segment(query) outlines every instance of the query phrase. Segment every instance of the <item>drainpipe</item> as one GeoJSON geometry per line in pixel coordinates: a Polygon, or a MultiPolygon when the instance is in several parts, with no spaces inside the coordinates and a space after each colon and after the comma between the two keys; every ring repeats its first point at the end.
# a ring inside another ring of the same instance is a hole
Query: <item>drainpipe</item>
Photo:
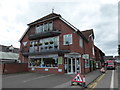
{"type": "MultiPolygon", "coordinates": [[[[85,54],[85,48],[84,39],[83,42],[83,54],[85,54]]],[[[85,60],[83,60],[83,57],[82,59],[84,63],[84,75],[85,73],[85,60]]]]}

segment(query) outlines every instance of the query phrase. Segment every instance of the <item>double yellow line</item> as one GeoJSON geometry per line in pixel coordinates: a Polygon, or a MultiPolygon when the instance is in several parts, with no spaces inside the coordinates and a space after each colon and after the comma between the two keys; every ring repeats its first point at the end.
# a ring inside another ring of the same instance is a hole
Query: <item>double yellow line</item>
{"type": "Polygon", "coordinates": [[[88,89],[91,90],[96,87],[98,82],[105,76],[105,73],[100,76],[89,85],[88,84],[88,89]]]}

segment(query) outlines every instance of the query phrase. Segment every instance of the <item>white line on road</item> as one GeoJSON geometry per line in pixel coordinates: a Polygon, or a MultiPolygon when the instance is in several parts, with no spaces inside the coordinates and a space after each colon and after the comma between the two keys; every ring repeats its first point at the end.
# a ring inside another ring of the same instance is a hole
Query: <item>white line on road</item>
{"type": "Polygon", "coordinates": [[[42,76],[30,79],[22,81],[25,83],[33,80],[34,80],[47,77],[54,75],[56,74],[49,74],[51,75],[42,76]]]}
{"type": "Polygon", "coordinates": [[[110,87],[111,88],[113,89],[114,87],[114,70],[112,70],[112,75],[110,87]]]}
{"type": "Polygon", "coordinates": [[[6,77],[2,76],[2,79],[5,79],[18,77],[29,75],[34,73],[22,73],[24,74],[20,74],[8,76],[6,77]]]}

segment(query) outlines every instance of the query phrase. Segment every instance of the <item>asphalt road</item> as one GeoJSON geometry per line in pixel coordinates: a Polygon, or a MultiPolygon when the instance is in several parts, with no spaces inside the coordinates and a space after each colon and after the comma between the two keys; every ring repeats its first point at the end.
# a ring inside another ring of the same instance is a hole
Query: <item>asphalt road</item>
{"type": "MultiPolygon", "coordinates": [[[[12,74],[2,75],[2,88],[82,88],[79,86],[71,86],[71,81],[75,75],[71,75],[65,74],[62,75],[58,74],[49,74],[33,73],[18,73],[16,74],[12,74]]],[[[107,70],[107,71],[99,80],[95,85],[94,88],[110,88],[112,86],[114,88],[118,88],[118,74],[119,71],[120,72],[120,67],[118,71],[118,69],[114,70],[107,70]]],[[[96,76],[96,75],[98,76],[100,72],[98,71],[100,70],[95,70],[97,71],[94,71],[86,75],[87,77],[86,81],[92,81],[89,79],[94,79],[92,78],[96,76]]]]}
{"type": "Polygon", "coordinates": [[[107,71],[101,78],[100,80],[99,78],[99,80],[94,88],[116,88],[117,90],[118,86],[118,68],[115,70],[107,70],[107,71]]]}
{"type": "Polygon", "coordinates": [[[66,83],[71,80],[72,80],[73,77],[70,75],[65,74],[67,75],[50,74],[46,74],[34,73],[23,73],[21,74],[17,74],[3,75],[2,80],[2,88],[53,88],[60,85],[64,83],[66,83]]]}

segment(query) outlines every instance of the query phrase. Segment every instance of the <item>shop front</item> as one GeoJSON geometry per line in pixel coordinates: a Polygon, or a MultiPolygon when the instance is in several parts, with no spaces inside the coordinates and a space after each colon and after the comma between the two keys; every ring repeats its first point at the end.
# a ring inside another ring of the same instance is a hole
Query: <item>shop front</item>
{"type": "Polygon", "coordinates": [[[70,74],[82,73],[81,72],[81,66],[80,59],[81,55],[78,53],[71,53],[63,55],[65,56],[64,65],[65,73],[70,74]]]}
{"type": "Polygon", "coordinates": [[[64,69],[63,71],[64,68],[62,68],[63,61],[63,57],[62,56],[58,56],[58,54],[52,54],[48,55],[43,55],[29,56],[29,58],[28,67],[30,71],[36,72],[51,73],[64,73],[64,69]]]}
{"type": "Polygon", "coordinates": [[[56,73],[63,73],[72,74],[81,73],[81,64],[80,60],[81,56],[79,53],[70,53],[66,54],[62,55],[64,56],[60,56],[57,54],[42,55],[30,56],[29,57],[28,67],[30,71],[37,72],[41,72],[56,73]]]}

